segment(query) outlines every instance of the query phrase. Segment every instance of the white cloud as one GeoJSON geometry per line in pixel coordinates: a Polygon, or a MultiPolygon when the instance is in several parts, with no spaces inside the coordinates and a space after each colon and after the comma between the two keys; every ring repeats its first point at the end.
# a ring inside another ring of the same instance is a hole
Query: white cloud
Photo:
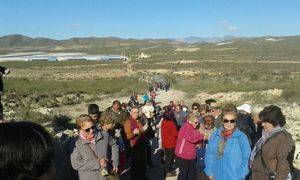
{"type": "Polygon", "coordinates": [[[224,31],[228,31],[233,32],[238,30],[238,27],[233,25],[226,20],[222,20],[224,21],[221,21],[221,25],[222,24],[224,29],[226,30],[224,31]]]}
{"type": "Polygon", "coordinates": [[[231,32],[236,31],[239,29],[235,26],[228,26],[226,27],[225,27],[227,31],[233,31],[231,32]]]}

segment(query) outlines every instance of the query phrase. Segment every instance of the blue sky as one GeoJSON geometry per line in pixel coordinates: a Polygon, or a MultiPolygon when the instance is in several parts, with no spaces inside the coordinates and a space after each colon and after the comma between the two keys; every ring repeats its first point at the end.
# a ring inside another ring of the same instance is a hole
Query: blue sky
{"type": "Polygon", "coordinates": [[[92,36],[101,37],[115,36],[125,38],[173,38],[193,36],[204,37],[222,37],[227,35],[252,37],[257,36],[274,35],[272,36],[300,35],[300,0],[0,0],[0,36],[11,34],[21,34],[33,37],[45,37],[57,39],[64,39],[72,37],[88,37],[92,36]]]}

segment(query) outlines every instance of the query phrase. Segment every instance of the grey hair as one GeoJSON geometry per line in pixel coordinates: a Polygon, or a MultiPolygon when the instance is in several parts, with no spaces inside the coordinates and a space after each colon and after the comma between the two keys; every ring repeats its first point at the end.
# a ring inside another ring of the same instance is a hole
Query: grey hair
{"type": "Polygon", "coordinates": [[[264,106],[260,105],[255,105],[252,110],[251,115],[253,116],[260,113],[264,108],[264,106]]]}

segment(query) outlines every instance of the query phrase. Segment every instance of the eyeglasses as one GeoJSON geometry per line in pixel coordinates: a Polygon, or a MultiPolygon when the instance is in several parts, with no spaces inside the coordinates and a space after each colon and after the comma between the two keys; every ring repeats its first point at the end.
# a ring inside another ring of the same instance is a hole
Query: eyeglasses
{"type": "Polygon", "coordinates": [[[225,119],[222,121],[225,123],[229,123],[230,122],[232,124],[236,123],[236,119],[229,120],[225,119]]]}
{"type": "Polygon", "coordinates": [[[197,121],[191,121],[196,125],[198,125],[200,123],[197,121]]]}
{"type": "Polygon", "coordinates": [[[92,126],[91,127],[84,130],[84,131],[88,133],[88,131],[89,133],[91,129],[94,130],[96,129],[96,126],[94,125],[92,126]]]}

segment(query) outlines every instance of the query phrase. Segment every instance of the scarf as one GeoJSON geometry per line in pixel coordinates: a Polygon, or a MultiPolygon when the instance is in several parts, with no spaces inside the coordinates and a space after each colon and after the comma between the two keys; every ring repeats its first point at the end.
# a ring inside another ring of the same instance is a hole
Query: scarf
{"type": "Polygon", "coordinates": [[[95,136],[91,138],[87,138],[80,133],[80,137],[84,140],[88,141],[93,144],[95,144],[95,136]]]}
{"type": "MultiPolygon", "coordinates": [[[[132,134],[134,130],[135,129],[137,128],[138,130],[139,128],[137,121],[135,120],[130,116],[129,119],[130,121],[132,134]]],[[[131,147],[132,146],[133,146],[137,143],[138,137],[139,136],[136,136],[130,140],[131,147]]]]}
{"type": "Polygon", "coordinates": [[[218,144],[218,153],[217,158],[220,159],[222,158],[224,153],[225,147],[227,143],[228,138],[230,138],[235,130],[235,128],[231,130],[229,130],[223,129],[221,132],[221,136],[222,138],[220,142],[218,144]]]}
{"type": "Polygon", "coordinates": [[[283,127],[277,126],[270,131],[271,132],[266,132],[264,129],[262,132],[262,137],[258,140],[253,149],[251,152],[250,159],[250,169],[254,161],[255,155],[256,157],[257,152],[259,152],[264,144],[265,144],[266,140],[278,132],[283,131],[284,129],[283,127]]]}

